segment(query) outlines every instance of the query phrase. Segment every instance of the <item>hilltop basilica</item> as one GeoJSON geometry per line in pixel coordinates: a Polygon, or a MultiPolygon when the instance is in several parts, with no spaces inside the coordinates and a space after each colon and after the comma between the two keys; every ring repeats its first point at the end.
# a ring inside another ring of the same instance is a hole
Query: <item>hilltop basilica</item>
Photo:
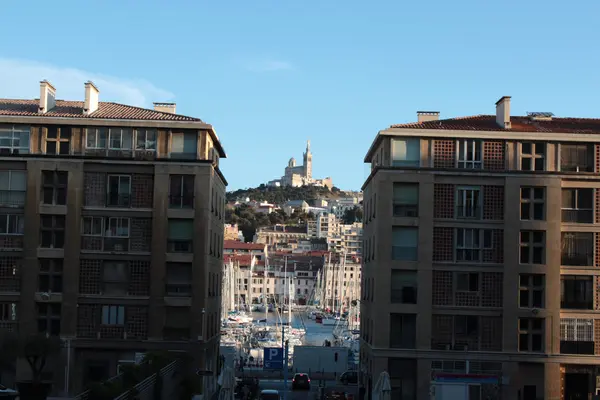
{"type": "Polygon", "coordinates": [[[306,151],[303,154],[303,165],[296,165],[296,161],[293,157],[289,160],[288,165],[285,169],[284,174],[280,179],[274,180],[268,182],[268,186],[290,186],[294,187],[309,186],[316,186],[332,188],[333,184],[332,179],[329,177],[322,179],[313,179],[312,174],[312,154],[310,150],[310,141],[307,141],[306,151]]]}

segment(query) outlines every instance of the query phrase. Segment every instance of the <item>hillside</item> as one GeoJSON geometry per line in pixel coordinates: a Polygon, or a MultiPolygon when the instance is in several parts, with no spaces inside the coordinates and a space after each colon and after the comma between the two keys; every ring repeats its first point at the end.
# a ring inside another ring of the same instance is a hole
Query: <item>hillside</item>
{"type": "Polygon", "coordinates": [[[328,188],[307,186],[303,187],[292,187],[288,186],[280,187],[270,187],[265,185],[261,185],[256,188],[241,189],[227,193],[227,200],[232,201],[250,198],[251,200],[262,201],[275,204],[282,204],[290,200],[313,200],[319,198],[336,198],[344,193],[335,187],[331,191],[328,188]]]}

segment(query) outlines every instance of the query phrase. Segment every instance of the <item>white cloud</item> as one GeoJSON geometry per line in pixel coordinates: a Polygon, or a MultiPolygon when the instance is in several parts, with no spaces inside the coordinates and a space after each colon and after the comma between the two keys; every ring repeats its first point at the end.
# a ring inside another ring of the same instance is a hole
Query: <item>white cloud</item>
{"type": "Polygon", "coordinates": [[[245,63],[246,68],[251,71],[258,72],[271,72],[276,71],[289,70],[293,69],[293,65],[289,62],[278,60],[264,59],[266,60],[252,60],[245,63]]]}
{"type": "Polygon", "coordinates": [[[57,91],[56,99],[73,100],[84,100],[84,83],[89,80],[93,81],[100,90],[100,101],[109,101],[144,107],[150,107],[153,102],[160,102],[172,100],[175,96],[170,92],[159,88],[144,80],[128,79],[119,78],[73,68],[63,67],[28,60],[0,58],[0,98],[39,98],[39,81],[46,79],[51,82],[57,91]]]}

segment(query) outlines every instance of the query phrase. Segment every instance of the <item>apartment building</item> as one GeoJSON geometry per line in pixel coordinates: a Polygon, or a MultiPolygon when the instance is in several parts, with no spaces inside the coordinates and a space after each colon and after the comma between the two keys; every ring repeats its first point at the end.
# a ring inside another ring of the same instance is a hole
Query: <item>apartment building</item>
{"type": "MultiPolygon", "coordinates": [[[[213,127],[199,119],[176,114],[175,104],[155,103],[154,110],[100,101],[98,88],[90,81],[81,88],[85,101],[56,100],[57,89],[45,80],[40,85],[40,99],[28,100],[0,99],[0,247],[1,327],[25,335],[44,333],[61,336],[69,350],[49,368],[54,372],[55,389],[62,391],[64,364],[69,366],[69,393],[77,393],[86,383],[116,375],[118,363],[150,350],[180,350],[195,356],[198,369],[216,373],[219,341],[220,283],[226,181],[219,169],[219,159],[226,156],[213,127]]],[[[205,379],[205,393],[210,393],[215,375],[205,379]]],[[[26,369],[17,371],[18,376],[25,378],[26,369]]]]}
{"type": "Polygon", "coordinates": [[[548,112],[529,113],[525,116],[510,116],[510,97],[502,97],[496,104],[496,114],[440,120],[437,112],[418,112],[419,122],[393,126],[378,133],[364,160],[373,167],[364,185],[364,260],[361,311],[361,385],[371,389],[382,370],[390,372],[394,399],[450,398],[455,399],[558,399],[585,398],[597,392],[600,370],[600,167],[600,119],[557,118],[548,112]]]}

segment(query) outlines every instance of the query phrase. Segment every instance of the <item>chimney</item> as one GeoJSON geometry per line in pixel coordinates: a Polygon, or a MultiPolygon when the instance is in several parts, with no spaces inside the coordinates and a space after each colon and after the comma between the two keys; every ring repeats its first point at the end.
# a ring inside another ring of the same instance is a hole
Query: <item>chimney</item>
{"type": "Polygon", "coordinates": [[[39,107],[38,112],[43,114],[49,111],[55,107],[55,96],[56,90],[54,86],[46,80],[40,81],[40,94],[39,107]]]}
{"type": "Polygon", "coordinates": [[[173,114],[177,113],[176,112],[176,103],[162,103],[156,102],[154,103],[153,103],[155,112],[156,111],[168,113],[173,114]]]}
{"type": "Polygon", "coordinates": [[[437,111],[417,111],[418,121],[418,123],[420,123],[439,120],[439,112],[437,111]]]}
{"type": "Polygon", "coordinates": [[[504,96],[496,102],[496,124],[503,129],[511,129],[510,112],[510,102],[511,96],[504,96]]]}
{"type": "Polygon", "coordinates": [[[85,92],[84,115],[90,115],[98,109],[99,99],[99,89],[95,86],[93,82],[89,81],[85,83],[85,92]]]}

